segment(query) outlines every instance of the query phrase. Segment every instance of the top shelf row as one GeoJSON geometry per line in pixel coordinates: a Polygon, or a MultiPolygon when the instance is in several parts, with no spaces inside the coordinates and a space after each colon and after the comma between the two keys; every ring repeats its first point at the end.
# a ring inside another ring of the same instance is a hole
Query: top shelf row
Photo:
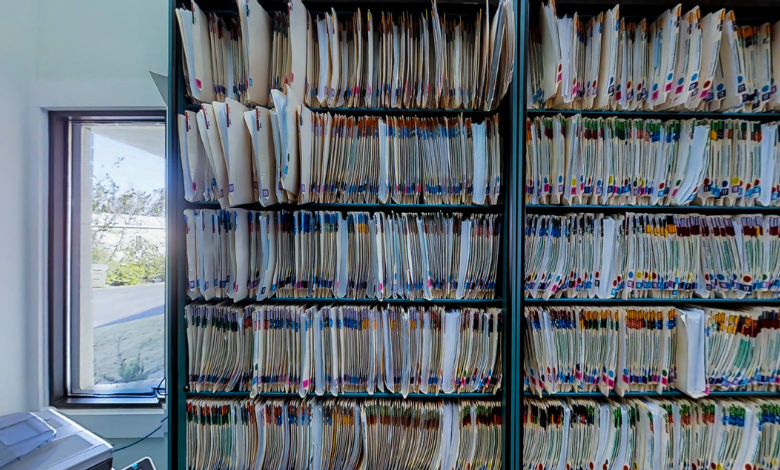
{"type": "MultiPolygon", "coordinates": [[[[368,6],[379,6],[383,7],[393,4],[408,5],[412,6],[421,4],[420,0],[303,0],[303,4],[310,9],[315,9],[324,5],[328,7],[335,5],[343,7],[368,6]]],[[[238,14],[236,2],[222,0],[200,0],[199,3],[204,10],[230,12],[238,14]]],[[[482,7],[487,3],[492,7],[497,6],[501,0],[489,0],[485,1],[473,0],[437,0],[436,3],[441,6],[452,7],[482,7]]],[[[620,5],[655,6],[675,6],[679,0],[621,0],[620,5]]],[[[700,0],[695,3],[703,7],[736,7],[745,5],[744,0],[700,0]]],[[[613,6],[616,0],[556,0],[557,5],[577,5],[588,4],[613,6]]],[[[249,0],[260,4],[267,10],[272,11],[285,9],[289,3],[284,0],[249,0]]],[[[751,0],[751,6],[760,7],[767,7],[778,6],[776,0],[751,0]]]]}
{"type": "Polygon", "coordinates": [[[485,3],[470,15],[446,14],[434,2],[430,9],[411,12],[393,8],[376,11],[357,9],[347,14],[332,8],[318,12],[308,10],[301,0],[292,0],[283,11],[269,11],[254,0],[234,0],[238,15],[224,15],[202,8],[201,4],[215,6],[213,1],[195,0],[189,8],[175,9],[182,43],[184,88],[194,104],[221,102],[232,99],[244,105],[274,106],[270,91],[278,90],[289,97],[286,113],[298,113],[301,106],[312,108],[431,109],[495,110],[508,90],[514,73],[516,34],[514,0],[499,0],[496,9],[485,3]]]}
{"type": "MultiPolygon", "coordinates": [[[[437,109],[415,108],[376,108],[356,107],[352,108],[346,107],[313,107],[308,107],[310,111],[320,113],[328,113],[341,114],[351,116],[364,115],[387,116],[413,115],[416,116],[443,116],[454,117],[461,116],[483,117],[495,114],[496,110],[466,109],[437,109]]],[[[186,110],[196,111],[202,109],[200,104],[191,103],[186,106],[186,110]]],[[[273,106],[258,106],[261,108],[273,110],[273,106]]],[[[252,109],[259,107],[250,105],[249,108],[252,109]]],[[[740,117],[745,117],[741,113],[740,117]]]]}
{"type": "MultiPolygon", "coordinates": [[[[311,10],[329,8],[334,5],[349,8],[372,6],[385,8],[394,4],[411,7],[431,4],[417,0],[303,0],[302,4],[311,10]]],[[[285,0],[237,0],[198,0],[200,7],[205,10],[210,12],[214,11],[237,15],[238,11],[237,3],[241,4],[245,2],[252,4],[260,4],[266,11],[279,11],[286,10],[289,2],[285,0]]],[[[473,0],[437,0],[436,4],[447,7],[483,7],[487,4],[492,7],[497,6],[501,0],[489,0],[485,1],[473,0]]],[[[189,4],[189,1],[183,3],[189,4]]]]}
{"type": "MultiPolygon", "coordinates": [[[[312,10],[324,5],[328,7],[332,5],[348,8],[371,6],[385,7],[395,4],[406,6],[417,6],[428,3],[417,0],[303,0],[303,5],[312,10]]],[[[238,14],[238,9],[235,2],[226,0],[202,0],[198,1],[202,9],[209,11],[223,11],[238,14]]],[[[483,7],[486,3],[492,7],[497,6],[501,0],[489,0],[485,1],[473,0],[436,0],[437,5],[448,7],[483,7]]],[[[624,6],[639,6],[643,7],[652,6],[663,6],[670,7],[680,3],[679,0],[623,0],[618,3],[624,6]]],[[[699,0],[694,3],[702,7],[737,7],[746,5],[744,0],[699,0]]],[[[608,6],[612,6],[617,2],[613,0],[557,0],[555,4],[581,6],[585,4],[608,6]]],[[[268,11],[283,10],[287,8],[288,2],[284,0],[249,0],[253,3],[258,3],[268,11]]],[[[778,7],[777,0],[751,0],[750,7],[778,7]]]]}
{"type": "MultiPolygon", "coordinates": [[[[684,8],[679,4],[663,11],[657,16],[646,17],[647,9],[638,17],[624,15],[618,5],[593,15],[592,5],[583,6],[589,16],[573,11],[579,7],[567,7],[569,14],[558,15],[554,1],[550,1],[531,14],[533,28],[530,33],[528,56],[528,109],[644,113],[653,112],[742,113],[768,113],[780,110],[780,98],[775,85],[780,82],[780,22],[751,25],[754,19],[738,21],[735,11],[722,8],[705,14],[698,6],[684,8]]],[[[705,7],[712,7],[715,2],[707,2],[705,7]]]]}

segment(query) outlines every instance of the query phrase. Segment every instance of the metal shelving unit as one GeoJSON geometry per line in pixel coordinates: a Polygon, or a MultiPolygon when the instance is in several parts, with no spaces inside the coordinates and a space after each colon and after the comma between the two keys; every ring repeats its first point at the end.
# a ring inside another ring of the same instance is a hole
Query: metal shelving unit
{"type": "MultiPolygon", "coordinates": [[[[442,212],[493,213],[502,215],[502,227],[499,272],[495,299],[436,299],[429,301],[422,299],[390,299],[270,298],[264,303],[381,304],[468,306],[494,306],[503,308],[503,387],[497,394],[481,393],[438,395],[414,394],[407,398],[417,400],[471,398],[502,401],[503,411],[503,460],[505,469],[520,468],[520,419],[522,379],[521,370],[520,324],[515,320],[519,311],[514,301],[519,283],[516,274],[520,259],[517,245],[519,225],[522,219],[519,213],[521,170],[519,147],[523,120],[519,115],[524,88],[518,82],[524,51],[519,47],[514,81],[498,109],[493,111],[471,110],[348,108],[310,108],[316,112],[329,112],[355,116],[414,115],[427,117],[463,115],[477,119],[499,113],[503,139],[502,204],[495,206],[424,204],[356,204],[344,203],[280,204],[264,207],[258,203],[239,207],[258,211],[309,210],[388,212],[442,212]]],[[[177,115],[187,110],[199,110],[199,105],[189,101],[185,94],[181,41],[174,11],[177,7],[189,6],[190,0],[169,0],[169,76],[167,130],[167,182],[166,213],[167,221],[166,314],[168,398],[170,431],[169,438],[169,469],[185,470],[187,398],[249,398],[249,392],[196,393],[188,390],[187,381],[186,333],[183,318],[185,306],[190,303],[186,295],[186,251],[182,211],[187,208],[219,209],[218,203],[189,203],[184,200],[179,155],[177,115]]],[[[314,13],[329,10],[333,3],[340,15],[369,7],[379,10],[402,10],[429,9],[431,4],[418,0],[358,2],[354,0],[338,0],[331,2],[304,0],[304,5],[314,13]]],[[[228,17],[237,16],[236,2],[227,0],[195,0],[204,11],[228,17]]],[[[460,15],[485,6],[485,2],[462,0],[437,0],[440,10],[460,15]]],[[[338,397],[400,399],[402,395],[385,393],[345,393],[338,397]]],[[[515,24],[525,24],[527,16],[525,3],[516,0],[515,24]]],[[[258,0],[268,11],[285,9],[288,3],[275,0],[258,0]]],[[[263,393],[269,397],[300,397],[290,393],[263,393]]],[[[492,10],[499,0],[489,0],[492,10]]]]}
{"type": "MultiPolygon", "coordinates": [[[[525,204],[525,127],[523,127],[519,153],[521,162],[519,179],[522,189],[519,212],[523,226],[527,214],[557,215],[575,213],[588,213],[605,214],[630,212],[717,215],[750,214],[780,215],[780,207],[738,207],[718,206],[578,205],[525,204]]],[[[680,306],[688,305],[738,308],[742,306],[768,306],[780,308],[780,299],[724,299],[720,298],[660,299],[645,298],[635,299],[608,299],[552,298],[548,300],[523,297],[524,287],[518,282],[516,289],[520,298],[517,313],[522,316],[524,306],[631,306],[635,305],[680,306]]],[[[664,121],[674,119],[735,119],[765,122],[780,121],[780,112],[757,113],[725,112],[663,112],[641,111],[533,109],[528,107],[524,98],[520,103],[522,122],[540,116],[554,116],[560,114],[566,117],[578,114],[588,118],[656,119],[664,121]]],[[[656,17],[665,10],[681,2],[675,0],[555,0],[558,16],[577,12],[586,16],[593,15],[619,4],[621,18],[656,17]]],[[[733,9],[736,13],[737,21],[746,24],[759,24],[780,18],[780,3],[772,0],[762,0],[747,2],[736,0],[694,0],[682,2],[684,10],[695,5],[700,6],[703,15],[721,8],[733,9]],[[756,16],[756,8],[760,5],[762,14],[756,16]]],[[[526,88],[526,65],[524,59],[529,39],[529,22],[521,23],[524,36],[519,47],[520,72],[522,81],[521,94],[526,88]]],[[[731,391],[727,392],[711,392],[711,397],[729,397],[768,396],[780,398],[780,392],[731,391]]],[[[600,393],[560,393],[551,395],[543,394],[545,398],[608,398],[600,393]]],[[[674,390],[661,394],[646,392],[627,392],[626,397],[683,397],[688,396],[674,390]]],[[[519,280],[525,279],[525,239],[521,234],[519,240],[520,247],[519,280]]],[[[528,19],[528,12],[537,12],[541,1],[521,1],[522,16],[528,19]]],[[[519,337],[523,335],[524,322],[519,318],[519,337]]],[[[524,392],[523,397],[538,397],[524,392]]],[[[609,398],[617,397],[613,392],[609,398]]]]}

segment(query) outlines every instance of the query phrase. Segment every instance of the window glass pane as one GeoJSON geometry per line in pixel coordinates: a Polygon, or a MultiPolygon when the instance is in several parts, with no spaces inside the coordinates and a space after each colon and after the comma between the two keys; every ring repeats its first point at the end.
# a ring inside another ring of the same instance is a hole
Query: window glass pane
{"type": "Polygon", "coordinates": [[[165,126],[161,123],[123,123],[119,124],[85,124],[81,126],[81,158],[83,171],[81,208],[80,299],[77,334],[77,364],[75,392],[98,393],[148,393],[161,382],[164,374],[165,224],[165,126]]]}

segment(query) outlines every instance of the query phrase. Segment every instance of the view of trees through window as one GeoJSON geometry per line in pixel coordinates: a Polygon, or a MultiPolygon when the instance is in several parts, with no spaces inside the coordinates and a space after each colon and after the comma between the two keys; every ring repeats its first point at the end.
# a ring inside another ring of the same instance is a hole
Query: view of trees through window
{"type": "Polygon", "coordinates": [[[87,145],[82,144],[84,161],[91,163],[91,230],[88,241],[83,231],[82,250],[88,248],[91,260],[89,289],[82,289],[82,320],[91,315],[91,331],[81,328],[81,368],[88,367],[91,359],[93,381],[81,384],[81,389],[93,389],[102,392],[133,392],[148,391],[159,384],[164,374],[165,215],[165,195],[164,124],[91,125],[83,130],[82,139],[87,145]],[[90,341],[92,346],[91,358],[88,349],[90,341]]]}
{"type": "Polygon", "coordinates": [[[132,189],[121,192],[118,185],[110,177],[106,177],[93,187],[93,214],[99,217],[93,217],[92,246],[92,264],[107,264],[106,284],[110,286],[134,285],[147,282],[162,282],[164,275],[165,261],[164,252],[160,253],[160,245],[142,236],[132,236],[131,230],[121,224],[125,218],[142,217],[164,218],[164,189],[156,189],[149,193],[132,189]]]}

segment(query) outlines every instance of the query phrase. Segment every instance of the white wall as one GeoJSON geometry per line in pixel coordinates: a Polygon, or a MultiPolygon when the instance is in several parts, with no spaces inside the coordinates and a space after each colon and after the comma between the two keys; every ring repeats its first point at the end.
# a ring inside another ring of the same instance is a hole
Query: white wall
{"type": "Polygon", "coordinates": [[[52,107],[108,107],[117,106],[140,107],[162,107],[164,104],[149,74],[149,69],[167,75],[168,13],[168,0],[38,0],[40,16],[37,25],[39,42],[35,71],[37,105],[52,107]]]}
{"type": "MultiPolygon", "coordinates": [[[[168,0],[0,0],[0,88],[3,92],[3,108],[0,112],[0,166],[6,203],[0,205],[0,220],[11,221],[0,224],[0,261],[5,269],[0,270],[0,297],[4,301],[0,313],[0,387],[0,415],[46,406],[45,330],[47,242],[46,238],[48,157],[47,111],[61,109],[113,108],[162,109],[165,105],[149,74],[150,70],[167,75],[168,0]]],[[[85,418],[73,416],[120,446],[154,429],[162,416],[157,414],[131,427],[135,436],[113,434],[127,418],[123,415],[85,418]]],[[[151,453],[159,469],[167,468],[165,439],[156,438],[117,455],[117,467],[151,453]]]]}
{"type": "Polygon", "coordinates": [[[28,294],[25,285],[25,265],[32,248],[26,237],[27,228],[22,221],[30,206],[24,197],[30,180],[29,168],[26,164],[30,146],[27,140],[29,91],[34,68],[33,55],[35,50],[34,35],[29,29],[34,23],[35,2],[14,2],[10,0],[0,0],[0,8],[10,7],[11,13],[0,14],[0,90],[4,90],[3,110],[0,114],[0,164],[7,203],[0,205],[0,220],[16,221],[20,223],[3,223],[0,232],[0,260],[9,268],[0,270],[0,298],[4,299],[0,313],[0,356],[8,359],[0,361],[0,377],[7,378],[0,381],[0,415],[30,407],[25,389],[31,381],[27,371],[38,367],[25,360],[28,344],[27,318],[35,313],[27,307],[28,294]]]}

